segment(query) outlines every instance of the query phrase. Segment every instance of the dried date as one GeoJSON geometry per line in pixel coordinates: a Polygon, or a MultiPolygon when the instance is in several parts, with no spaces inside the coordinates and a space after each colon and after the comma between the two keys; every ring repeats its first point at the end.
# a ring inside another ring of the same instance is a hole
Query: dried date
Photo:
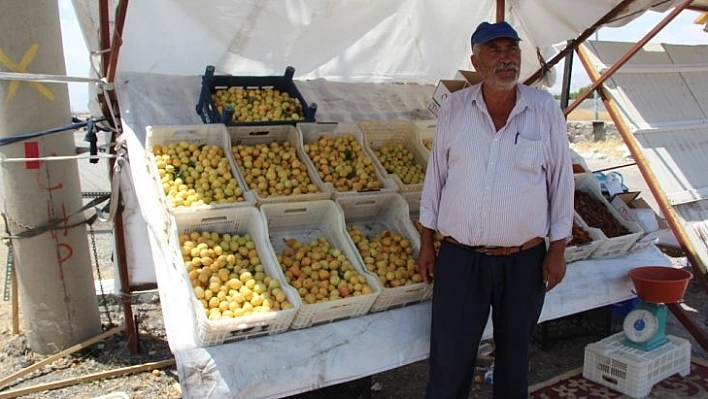
{"type": "Polygon", "coordinates": [[[587,231],[577,224],[575,222],[572,227],[572,239],[568,245],[569,246],[576,246],[586,244],[592,242],[592,239],[587,231]]]}
{"type": "Polygon", "coordinates": [[[599,229],[609,238],[630,234],[631,232],[619,222],[609,210],[606,204],[592,196],[593,195],[576,189],[574,206],[576,211],[588,225],[599,229]]]}

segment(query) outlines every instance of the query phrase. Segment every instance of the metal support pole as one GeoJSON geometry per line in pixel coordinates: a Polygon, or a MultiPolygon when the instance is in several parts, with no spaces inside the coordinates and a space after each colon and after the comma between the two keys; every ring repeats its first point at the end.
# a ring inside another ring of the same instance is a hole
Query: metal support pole
{"type": "MultiPolygon", "coordinates": [[[[612,99],[605,93],[604,88],[600,85],[600,94],[604,104],[615,124],[619,133],[635,161],[638,168],[649,187],[672,231],[685,251],[692,266],[697,271],[694,275],[708,293],[708,281],[704,272],[706,267],[697,255],[695,248],[686,233],[681,222],[660,186],[656,177],[652,171],[647,160],[644,156],[636,139],[622,118],[620,111],[612,99]]],[[[684,310],[678,306],[670,306],[671,311],[704,348],[708,351],[708,338],[702,330],[696,327],[687,315],[680,315],[684,310]]],[[[600,79],[600,75],[594,68],[582,46],[578,50],[578,55],[592,81],[596,82],[600,79]]]]}
{"type": "MultiPolygon", "coordinates": [[[[114,237],[116,245],[116,259],[122,293],[121,300],[124,316],[125,329],[129,348],[132,354],[139,354],[139,346],[132,309],[132,290],[128,267],[126,261],[125,233],[122,214],[118,214],[114,221],[114,237]]],[[[122,42],[122,33],[128,6],[128,0],[121,0],[117,6],[115,26],[113,34],[113,41],[108,43],[110,35],[107,11],[107,0],[101,0],[101,28],[101,45],[104,52],[109,48],[108,56],[103,58],[102,72],[106,75],[108,83],[113,83],[115,78],[118,55],[122,42]]],[[[102,108],[105,115],[109,115],[111,107],[116,113],[116,117],[120,117],[120,110],[115,93],[112,89],[106,96],[101,97],[102,108]]],[[[112,126],[117,130],[122,130],[118,120],[111,120],[112,126]]],[[[115,141],[116,135],[112,133],[111,142],[115,141]]],[[[111,160],[111,173],[113,173],[113,160],[111,160]]],[[[110,152],[115,154],[115,149],[111,147],[110,152]]]]}
{"type": "Polygon", "coordinates": [[[610,68],[601,75],[598,75],[597,80],[593,81],[590,88],[585,92],[580,94],[578,98],[565,110],[566,116],[571,112],[580,104],[615,72],[623,65],[659,32],[670,22],[684,10],[693,0],[685,0],[675,7],[667,16],[624,55],[617,60],[610,68]]]}
{"type": "MultiPolygon", "coordinates": [[[[612,20],[613,18],[621,13],[636,0],[623,0],[592,26],[583,32],[574,40],[569,41],[566,47],[548,61],[546,62],[546,66],[549,68],[553,66],[567,55],[575,50],[575,48],[581,44],[586,40],[598,29],[604,24],[612,20]]],[[[524,81],[524,84],[531,85],[544,76],[544,68],[539,68],[536,72],[524,81]]]]}

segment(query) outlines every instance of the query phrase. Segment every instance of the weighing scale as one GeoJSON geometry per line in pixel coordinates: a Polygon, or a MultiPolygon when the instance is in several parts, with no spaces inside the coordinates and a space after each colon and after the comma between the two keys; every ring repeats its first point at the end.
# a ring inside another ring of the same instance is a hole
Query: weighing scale
{"type": "Polygon", "coordinates": [[[693,277],[689,271],[667,267],[647,266],[632,269],[629,273],[639,298],[639,302],[635,309],[627,314],[623,322],[623,329],[625,337],[623,343],[627,346],[645,351],[651,351],[669,342],[666,333],[666,324],[668,312],[668,308],[666,304],[679,302],[683,296],[688,282],[693,277]]]}
{"type": "Polygon", "coordinates": [[[650,351],[668,342],[666,334],[666,323],[668,311],[668,307],[664,304],[657,304],[646,302],[640,299],[635,309],[629,312],[625,317],[623,324],[623,329],[625,336],[624,344],[628,346],[646,351],[650,351]]]}

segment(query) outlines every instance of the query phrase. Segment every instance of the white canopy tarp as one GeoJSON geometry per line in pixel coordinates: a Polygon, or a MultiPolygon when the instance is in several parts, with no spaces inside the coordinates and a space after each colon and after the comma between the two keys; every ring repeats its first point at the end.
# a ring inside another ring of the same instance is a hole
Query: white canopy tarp
{"type": "MultiPolygon", "coordinates": [[[[281,75],[287,66],[296,67],[295,78],[300,80],[321,78],[329,81],[381,83],[392,82],[410,82],[429,84],[452,77],[457,69],[470,69],[470,36],[478,22],[495,20],[495,0],[450,0],[443,2],[420,0],[215,0],[205,1],[179,0],[130,1],[127,10],[117,71],[174,75],[202,75],[207,64],[216,66],[217,73],[249,76],[281,75]]],[[[551,46],[575,38],[618,4],[622,0],[506,0],[505,17],[522,35],[522,80],[540,68],[536,47],[547,60],[554,52],[551,46]]],[[[72,0],[90,51],[99,54],[98,2],[93,0],[72,0]]],[[[623,25],[649,9],[665,12],[679,1],[637,0],[612,26],[623,25]]],[[[118,1],[111,0],[111,22],[118,1]]]]}

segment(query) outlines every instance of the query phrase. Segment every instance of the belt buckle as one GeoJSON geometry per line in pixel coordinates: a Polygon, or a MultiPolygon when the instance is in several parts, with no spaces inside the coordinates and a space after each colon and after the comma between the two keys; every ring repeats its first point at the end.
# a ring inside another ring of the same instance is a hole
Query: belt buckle
{"type": "Polygon", "coordinates": [[[493,247],[487,246],[483,246],[478,248],[478,252],[479,252],[486,255],[492,253],[499,248],[502,248],[497,246],[493,247]]]}

